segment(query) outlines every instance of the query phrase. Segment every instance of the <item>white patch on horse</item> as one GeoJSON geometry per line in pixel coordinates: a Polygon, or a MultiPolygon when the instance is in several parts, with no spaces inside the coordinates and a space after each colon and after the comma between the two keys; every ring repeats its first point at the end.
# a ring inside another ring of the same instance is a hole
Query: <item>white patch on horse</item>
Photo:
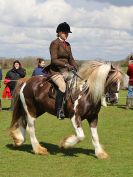
{"type": "MultiPolygon", "coordinates": [[[[74,104],[74,109],[76,113],[76,108],[78,104],[79,100],[81,97],[81,96],[80,94],[74,104]]],[[[85,84],[85,80],[84,83],[80,85],[80,91],[84,90],[83,89],[83,85],[85,84]]]]}
{"type": "Polygon", "coordinates": [[[19,120],[20,124],[19,122],[20,126],[19,127],[20,133],[18,133],[19,135],[19,139],[23,139],[24,142],[25,136],[25,130],[21,124],[22,124],[21,121],[21,119],[19,120]]]}
{"type": "Polygon", "coordinates": [[[76,121],[75,118],[76,118],[75,115],[74,115],[71,120],[74,128],[75,128],[75,129],[77,136],[78,140],[81,141],[85,138],[85,137],[82,127],[77,127],[76,121]]]}
{"type": "Polygon", "coordinates": [[[23,92],[23,90],[26,85],[26,83],[23,83],[25,84],[21,87],[20,92],[20,98],[22,102],[24,108],[27,114],[27,119],[28,131],[30,135],[31,143],[33,147],[34,151],[36,148],[39,144],[39,143],[35,135],[35,130],[34,126],[35,122],[35,118],[30,115],[26,104],[23,92]]]}
{"type": "MultiPolygon", "coordinates": [[[[117,91],[121,90],[120,89],[120,81],[118,81],[117,87],[117,91]]],[[[117,101],[119,97],[117,92],[116,95],[117,101]]]]}
{"type": "Polygon", "coordinates": [[[64,149],[71,148],[76,144],[80,141],[79,140],[77,136],[73,135],[70,136],[64,139],[61,143],[61,147],[66,148],[64,149]]]}
{"type": "Polygon", "coordinates": [[[97,128],[91,128],[93,127],[90,128],[92,137],[92,142],[95,148],[95,153],[96,155],[103,152],[102,146],[100,145],[99,140],[98,133],[97,132],[97,128]]]}
{"type": "Polygon", "coordinates": [[[105,107],[107,107],[107,104],[105,95],[101,97],[101,105],[105,107]]]}
{"type": "MultiPolygon", "coordinates": [[[[75,128],[76,134],[77,135],[74,135],[67,137],[68,138],[64,140],[63,143],[63,147],[66,148],[70,148],[74,146],[76,144],[84,139],[85,137],[82,127],[79,127],[77,126],[75,118],[76,118],[75,113],[71,120],[72,122],[73,127],[75,128]]],[[[76,100],[74,104],[74,109],[76,113],[77,110],[77,106],[81,97],[83,96],[79,95],[77,100],[76,100]]],[[[82,91],[84,83],[81,85],[80,86],[80,91],[82,91]]]]}
{"type": "MultiPolygon", "coordinates": [[[[82,127],[77,127],[76,120],[75,121],[76,116],[74,115],[71,120],[74,127],[76,131],[77,136],[80,141],[82,141],[85,137],[82,127]]],[[[80,95],[79,95],[77,100],[76,100],[74,104],[74,109],[76,113],[77,106],[79,101],[82,96],[80,95]]],[[[80,92],[81,90],[82,92],[83,86],[85,83],[84,81],[84,83],[80,85],[80,92]]]]}

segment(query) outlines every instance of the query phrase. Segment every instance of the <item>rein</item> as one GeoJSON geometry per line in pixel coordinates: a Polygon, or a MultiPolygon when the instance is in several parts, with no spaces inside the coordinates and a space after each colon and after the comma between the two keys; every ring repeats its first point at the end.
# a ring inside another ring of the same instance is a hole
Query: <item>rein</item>
{"type": "Polygon", "coordinates": [[[80,76],[79,76],[75,70],[72,70],[72,73],[76,76],[82,80],[85,80],[80,76]]]}
{"type": "MultiPolygon", "coordinates": [[[[70,71],[74,74],[73,78],[71,79],[71,83],[69,87],[67,88],[68,90],[67,91],[67,95],[65,100],[64,101],[68,100],[69,98],[70,96],[73,104],[75,100],[75,98],[73,96],[72,91],[75,81],[76,83],[76,91],[77,89],[77,78],[82,79],[80,80],[85,80],[80,76],[79,76],[75,70],[70,71]]],[[[87,81],[86,79],[85,82],[83,86],[82,87],[82,91],[78,91],[78,94],[77,95],[85,93],[85,92],[88,88],[88,87],[87,83],[86,85],[87,81]]]]}

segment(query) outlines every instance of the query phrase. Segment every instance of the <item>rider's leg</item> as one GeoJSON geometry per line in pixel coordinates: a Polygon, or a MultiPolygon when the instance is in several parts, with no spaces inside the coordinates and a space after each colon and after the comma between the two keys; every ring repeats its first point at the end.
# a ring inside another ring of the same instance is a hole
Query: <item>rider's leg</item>
{"type": "Polygon", "coordinates": [[[56,111],[57,115],[57,118],[60,119],[64,119],[65,115],[64,116],[63,103],[64,93],[59,90],[57,92],[55,106],[56,111]]]}
{"type": "Polygon", "coordinates": [[[62,75],[56,75],[52,77],[53,82],[58,86],[58,89],[56,97],[55,106],[56,111],[57,115],[58,120],[59,119],[63,119],[64,118],[63,103],[64,94],[66,90],[66,84],[62,75]]]}

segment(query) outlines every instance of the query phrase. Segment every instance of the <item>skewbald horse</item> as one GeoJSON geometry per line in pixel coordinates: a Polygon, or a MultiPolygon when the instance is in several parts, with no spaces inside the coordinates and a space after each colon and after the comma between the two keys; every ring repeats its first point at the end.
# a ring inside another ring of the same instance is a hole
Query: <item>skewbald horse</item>
{"type": "MultiPolygon", "coordinates": [[[[84,132],[82,126],[82,120],[87,119],[90,127],[92,139],[92,143],[95,149],[95,155],[97,158],[104,159],[108,157],[108,155],[100,144],[98,134],[97,132],[98,114],[101,108],[101,97],[105,94],[110,90],[112,93],[114,101],[118,100],[117,99],[117,95],[119,88],[122,76],[120,69],[118,67],[114,67],[111,63],[107,63],[96,61],[92,61],[94,62],[89,62],[82,65],[78,73],[85,81],[79,79],[77,83],[76,89],[73,88],[73,97],[75,97],[75,101],[70,97],[66,102],[64,106],[65,117],[69,117],[71,121],[76,133],[75,135],[68,136],[61,141],[60,147],[65,148],[71,148],[79,142],[83,141],[85,137],[84,132]],[[84,85],[87,84],[87,89],[84,90],[84,85]]],[[[10,130],[11,137],[12,137],[16,146],[21,146],[25,140],[26,126],[28,129],[32,146],[34,153],[39,154],[48,154],[47,149],[41,146],[38,141],[35,134],[35,122],[36,118],[46,112],[56,116],[55,107],[55,96],[49,95],[54,93],[49,91],[52,85],[53,85],[46,77],[36,76],[31,78],[23,83],[16,86],[16,90],[20,87],[20,91],[16,91],[16,95],[14,99],[14,107],[10,130]]]]}

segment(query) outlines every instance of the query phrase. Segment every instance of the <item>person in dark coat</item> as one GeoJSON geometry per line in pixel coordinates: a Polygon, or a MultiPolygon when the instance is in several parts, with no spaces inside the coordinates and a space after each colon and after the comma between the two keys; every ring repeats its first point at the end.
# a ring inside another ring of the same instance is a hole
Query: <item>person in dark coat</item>
{"type": "Polygon", "coordinates": [[[128,91],[126,103],[126,107],[127,109],[131,107],[132,105],[133,107],[133,56],[131,55],[129,59],[129,63],[127,71],[127,75],[129,76],[128,91]]]}
{"type": "Polygon", "coordinates": [[[34,76],[38,75],[47,77],[47,72],[45,70],[45,60],[42,58],[37,58],[38,64],[38,65],[34,70],[32,74],[32,76],[34,76]]]}
{"type": "Polygon", "coordinates": [[[58,25],[56,31],[57,35],[57,39],[51,42],[50,47],[50,54],[51,58],[50,71],[51,78],[53,81],[58,87],[58,89],[56,99],[55,107],[57,114],[57,118],[59,119],[63,119],[64,117],[64,113],[62,107],[64,94],[66,90],[66,85],[65,80],[69,75],[69,71],[71,71],[73,69],[77,69],[77,64],[73,57],[70,44],[66,41],[68,37],[69,33],[72,33],[70,29],[70,25],[65,22],[58,25]]]}
{"type": "Polygon", "coordinates": [[[0,66],[0,82],[1,84],[2,76],[2,70],[0,66]]]}
{"type": "MultiPolygon", "coordinates": [[[[10,90],[12,96],[13,98],[13,94],[16,84],[17,80],[21,78],[24,78],[26,74],[26,70],[24,68],[23,69],[19,60],[15,60],[13,63],[13,65],[12,69],[8,71],[6,75],[5,80],[9,82],[5,82],[6,84],[6,88],[7,86],[10,90]]],[[[12,103],[13,103],[11,100],[11,110],[12,108],[12,103]]]]}

